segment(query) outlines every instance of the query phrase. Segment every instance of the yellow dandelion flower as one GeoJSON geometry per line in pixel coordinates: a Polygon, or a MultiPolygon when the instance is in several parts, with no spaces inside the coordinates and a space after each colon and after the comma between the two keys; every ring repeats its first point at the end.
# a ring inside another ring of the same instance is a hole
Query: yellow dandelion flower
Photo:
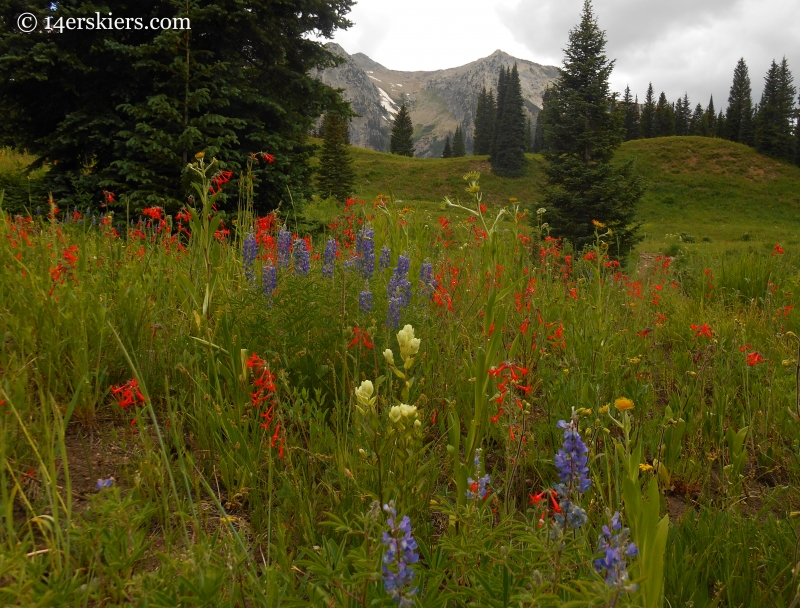
{"type": "Polygon", "coordinates": [[[641,472],[645,472],[652,471],[653,467],[649,464],[645,463],[643,463],[639,465],[639,469],[641,472]]]}
{"type": "Polygon", "coordinates": [[[615,400],[615,406],[617,410],[622,411],[626,411],[634,409],[634,402],[630,399],[625,397],[621,397],[615,400]]]}
{"type": "Polygon", "coordinates": [[[203,158],[204,158],[204,152],[202,151],[195,154],[195,158],[199,160],[203,158]]]}
{"type": "Polygon", "coordinates": [[[605,228],[605,225],[599,221],[593,219],[592,222],[593,225],[598,228],[605,228]]]}
{"type": "Polygon", "coordinates": [[[609,407],[610,406],[606,405],[602,407],[601,407],[599,411],[600,414],[604,414],[608,412],[609,411],[609,407]]]}
{"type": "Polygon", "coordinates": [[[515,197],[510,197],[509,200],[509,202],[516,202],[519,200],[515,197]]]}

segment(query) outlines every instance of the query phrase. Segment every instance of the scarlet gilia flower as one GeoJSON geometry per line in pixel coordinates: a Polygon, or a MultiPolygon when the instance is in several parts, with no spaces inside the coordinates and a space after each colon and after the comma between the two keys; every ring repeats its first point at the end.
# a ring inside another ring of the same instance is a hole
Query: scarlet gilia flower
{"type": "Polygon", "coordinates": [[[691,324],[691,330],[695,332],[695,338],[701,337],[712,338],[712,329],[706,324],[691,324]]]}
{"type": "Polygon", "coordinates": [[[765,360],[758,351],[747,354],[746,359],[747,365],[752,367],[760,363],[766,362],[765,360]]]}
{"type": "Polygon", "coordinates": [[[233,175],[233,171],[220,171],[214,175],[211,180],[211,185],[209,191],[212,194],[216,194],[222,191],[222,185],[230,181],[230,180],[233,175]]]}
{"type": "Polygon", "coordinates": [[[105,190],[103,190],[104,199],[107,204],[114,203],[116,200],[116,195],[112,192],[105,190]]]}
{"type": "Polygon", "coordinates": [[[259,425],[267,431],[273,431],[270,440],[270,447],[278,447],[279,457],[283,459],[284,451],[284,443],[280,433],[280,421],[276,421],[273,428],[275,406],[277,402],[274,395],[276,389],[274,381],[275,377],[270,372],[265,361],[254,352],[246,363],[247,368],[253,371],[253,378],[252,383],[255,389],[250,395],[252,405],[256,408],[261,407],[263,403],[268,402],[269,406],[266,412],[262,412],[260,416],[265,421],[259,425]]]}
{"type": "Polygon", "coordinates": [[[132,379],[118,386],[112,386],[110,390],[116,399],[119,406],[126,410],[129,405],[136,406],[145,402],[145,398],[138,387],[138,383],[136,379],[132,379]]]}
{"type": "Polygon", "coordinates": [[[262,160],[270,164],[273,164],[275,159],[274,155],[267,153],[262,152],[261,154],[262,160]]]}
{"type": "Polygon", "coordinates": [[[784,254],[784,250],[781,246],[780,244],[776,243],[774,246],[771,256],[777,256],[782,255],[784,254]]]}
{"type": "Polygon", "coordinates": [[[365,331],[360,328],[356,327],[353,330],[353,338],[348,345],[348,349],[349,348],[356,346],[360,343],[366,348],[371,349],[375,346],[371,339],[370,335],[365,331]]]}
{"type": "Polygon", "coordinates": [[[596,251],[590,250],[583,257],[584,259],[588,261],[593,262],[597,261],[596,251]]]}
{"type": "Polygon", "coordinates": [[[64,261],[68,263],[70,267],[74,269],[76,263],[78,259],[77,254],[78,250],[78,246],[73,244],[67,248],[63,251],[63,257],[64,261]]]}

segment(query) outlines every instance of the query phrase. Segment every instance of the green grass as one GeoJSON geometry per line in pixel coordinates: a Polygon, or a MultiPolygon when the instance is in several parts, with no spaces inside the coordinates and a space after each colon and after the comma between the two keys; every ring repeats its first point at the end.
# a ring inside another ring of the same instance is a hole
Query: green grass
{"type": "MultiPolygon", "coordinates": [[[[752,148],[724,140],[696,137],[672,137],[626,142],[618,153],[618,162],[635,161],[637,173],[644,177],[649,186],[637,214],[637,220],[642,222],[643,250],[657,250],[678,242],[691,249],[708,248],[703,239],[724,247],[741,241],[743,236],[757,244],[800,244],[800,168],[757,154],[752,148]],[[693,237],[696,243],[687,245],[676,237],[681,234],[693,237]]],[[[444,196],[465,198],[461,175],[474,169],[481,172],[486,202],[499,205],[506,204],[511,196],[535,207],[542,205],[543,161],[540,155],[527,155],[530,163],[525,177],[516,180],[492,176],[487,157],[468,157],[449,159],[422,159],[401,157],[351,147],[357,172],[356,191],[360,197],[370,200],[380,193],[391,193],[403,200],[436,210],[444,196]]]]}
{"type": "MultiPolygon", "coordinates": [[[[604,264],[605,236],[598,233],[593,256],[570,256],[532,227],[507,221],[484,238],[467,210],[441,209],[432,196],[381,209],[355,204],[346,213],[330,202],[309,209],[313,223],[335,226],[313,245],[308,276],[302,273],[299,255],[285,267],[276,256],[277,225],[263,231],[252,269],[244,265],[242,241],[254,222],[244,211],[230,239],[215,240],[211,200],[193,214],[191,236],[139,226],[70,221],[0,214],[0,534],[0,606],[346,606],[395,607],[380,579],[387,517],[379,505],[391,500],[410,521],[420,548],[415,606],[427,608],[606,606],[644,608],[790,607],[800,600],[796,565],[800,492],[800,412],[796,411],[800,323],[800,248],[785,243],[786,253],[774,256],[760,243],[688,244],[679,259],[621,269],[604,264]],[[564,534],[547,499],[531,501],[559,481],[553,457],[562,446],[564,431],[555,425],[573,414],[587,446],[589,489],[573,501],[586,510],[587,523],[564,534]],[[601,527],[617,509],[641,552],[628,566],[640,589],[618,594],[593,569],[601,527]],[[413,325],[420,349],[412,358],[389,319],[389,286],[401,253],[409,256],[410,303],[400,311],[400,326],[413,325]],[[390,266],[365,277],[348,264],[356,231],[371,222],[377,258],[383,246],[391,250],[390,266]],[[491,474],[487,501],[468,499],[468,478],[491,474]],[[337,238],[340,253],[331,279],[322,273],[327,238],[337,238]],[[264,297],[266,256],[278,264],[276,292],[264,297]],[[114,391],[133,378],[143,391],[124,401],[114,391]],[[436,295],[418,279],[425,263],[432,264],[436,295]],[[633,410],[621,411],[615,404],[621,396],[633,401],[633,410]],[[94,481],[111,476],[112,488],[97,490],[94,481]],[[374,297],[369,311],[359,305],[366,290],[374,297]],[[400,403],[418,408],[405,419],[400,403]],[[360,389],[373,382],[374,401],[360,389]]],[[[460,174],[477,160],[433,161],[382,156],[370,165],[404,189],[432,182],[434,167],[453,192],[464,188],[460,174]],[[445,166],[460,168],[452,178],[440,173],[445,166]]],[[[494,212],[521,183],[487,176],[480,182],[494,212]]],[[[691,173],[671,174],[657,156],[662,142],[643,142],[638,163],[686,184],[691,173]]]]}

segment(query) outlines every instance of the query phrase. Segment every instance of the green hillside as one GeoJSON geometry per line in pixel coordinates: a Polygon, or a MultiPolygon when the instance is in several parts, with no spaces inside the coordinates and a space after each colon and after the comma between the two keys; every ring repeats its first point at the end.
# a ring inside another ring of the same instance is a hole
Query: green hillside
{"type": "MultiPolygon", "coordinates": [[[[793,244],[800,243],[800,168],[759,155],[752,148],[724,140],[699,137],[671,137],[627,142],[618,153],[619,162],[634,159],[638,171],[650,184],[638,214],[646,239],[644,249],[656,249],[679,239],[668,235],[684,234],[700,245],[705,239],[717,244],[748,240],[757,242],[793,244]]],[[[444,196],[458,196],[463,193],[462,175],[471,170],[482,171],[482,182],[488,204],[502,204],[512,197],[537,206],[541,204],[543,176],[541,156],[529,154],[530,164],[526,176],[517,180],[492,176],[486,157],[468,157],[448,159],[427,159],[400,157],[353,147],[357,176],[357,190],[360,197],[370,199],[379,193],[391,193],[406,202],[439,204],[444,196]]]]}

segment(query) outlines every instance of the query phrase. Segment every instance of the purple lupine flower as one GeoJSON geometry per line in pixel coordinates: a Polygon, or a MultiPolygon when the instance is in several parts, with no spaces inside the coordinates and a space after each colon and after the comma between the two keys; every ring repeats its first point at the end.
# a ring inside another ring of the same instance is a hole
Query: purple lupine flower
{"type": "Polygon", "coordinates": [[[374,230],[368,222],[357,234],[355,250],[358,260],[357,267],[361,275],[364,279],[371,279],[374,273],[375,260],[374,249],[374,230]]]}
{"type": "Polygon", "coordinates": [[[410,303],[411,291],[411,285],[407,277],[410,265],[410,259],[406,256],[400,254],[397,265],[389,281],[387,292],[387,298],[389,301],[389,310],[387,324],[396,329],[399,325],[400,309],[406,307],[410,303]]]}
{"type": "Polygon", "coordinates": [[[598,551],[602,556],[594,561],[595,570],[603,575],[607,585],[618,590],[629,592],[635,591],[638,586],[634,583],[628,583],[629,577],[627,570],[626,558],[632,558],[637,556],[639,552],[636,544],[630,541],[630,530],[622,527],[620,512],[615,512],[613,516],[609,517],[609,525],[604,525],[598,539],[598,551]]]}
{"type": "Polygon", "coordinates": [[[278,252],[278,267],[285,267],[289,266],[290,259],[291,235],[289,231],[282,227],[278,234],[278,240],[277,244],[278,252]]]}
{"type": "Polygon", "coordinates": [[[104,479],[98,479],[95,485],[96,489],[100,490],[108,488],[112,486],[114,481],[113,477],[109,477],[104,479]]]}
{"type": "Polygon", "coordinates": [[[398,297],[390,297],[389,301],[387,317],[387,326],[396,329],[398,328],[400,323],[401,303],[401,299],[398,297]]]}
{"type": "Polygon", "coordinates": [[[264,297],[271,303],[272,298],[277,285],[277,268],[272,265],[271,261],[268,261],[262,270],[262,286],[264,297]]]}
{"type": "Polygon", "coordinates": [[[380,271],[390,267],[391,263],[390,258],[391,252],[388,246],[384,245],[381,250],[381,254],[378,263],[380,271]]]}
{"type": "Polygon", "coordinates": [[[422,264],[420,271],[420,286],[419,290],[420,296],[423,300],[427,300],[431,298],[436,287],[436,282],[433,276],[433,265],[427,261],[422,264]]]}
{"type": "Polygon", "coordinates": [[[255,285],[255,275],[254,264],[258,254],[258,245],[253,233],[249,233],[246,237],[243,243],[242,257],[246,278],[251,285],[255,285]]]}
{"type": "Polygon", "coordinates": [[[326,243],[323,260],[322,273],[323,277],[328,278],[332,278],[334,274],[334,267],[336,255],[338,247],[337,241],[334,239],[329,239],[326,243]]]}
{"type": "Polygon", "coordinates": [[[369,288],[369,284],[365,282],[365,288],[360,292],[359,297],[359,305],[362,312],[366,313],[370,312],[372,306],[373,300],[373,295],[369,288]]]}
{"type": "Polygon", "coordinates": [[[293,250],[294,266],[294,273],[302,275],[307,275],[309,271],[310,262],[308,249],[304,240],[299,239],[294,242],[293,250]]]}
{"type": "Polygon", "coordinates": [[[393,501],[383,506],[383,510],[390,516],[387,520],[388,530],[383,532],[382,542],[386,547],[386,551],[383,556],[382,574],[386,591],[400,607],[406,608],[414,605],[414,597],[419,589],[411,586],[414,580],[415,572],[409,565],[418,562],[419,556],[416,550],[418,546],[413,537],[411,523],[408,516],[403,516],[398,525],[396,511],[393,501]]]}
{"type": "Polygon", "coordinates": [[[555,465],[561,482],[555,485],[555,489],[559,497],[562,512],[555,515],[556,524],[563,530],[567,525],[575,529],[582,527],[586,522],[587,518],[585,510],[579,506],[580,495],[589,489],[591,482],[588,476],[588,449],[578,432],[577,423],[577,418],[573,412],[573,416],[569,422],[562,420],[557,423],[558,427],[564,429],[564,441],[561,450],[555,455],[555,465]]]}
{"type": "Polygon", "coordinates": [[[38,216],[41,216],[42,214],[42,210],[41,205],[38,205],[36,209],[36,213],[34,213],[38,216]]]}
{"type": "MultiPolygon", "coordinates": [[[[485,474],[483,477],[479,477],[477,481],[470,477],[467,479],[468,487],[466,494],[467,499],[472,500],[484,500],[488,493],[487,487],[491,482],[491,478],[489,474],[485,474]]],[[[480,449],[476,449],[474,457],[474,467],[476,478],[480,472],[480,449]]]]}

